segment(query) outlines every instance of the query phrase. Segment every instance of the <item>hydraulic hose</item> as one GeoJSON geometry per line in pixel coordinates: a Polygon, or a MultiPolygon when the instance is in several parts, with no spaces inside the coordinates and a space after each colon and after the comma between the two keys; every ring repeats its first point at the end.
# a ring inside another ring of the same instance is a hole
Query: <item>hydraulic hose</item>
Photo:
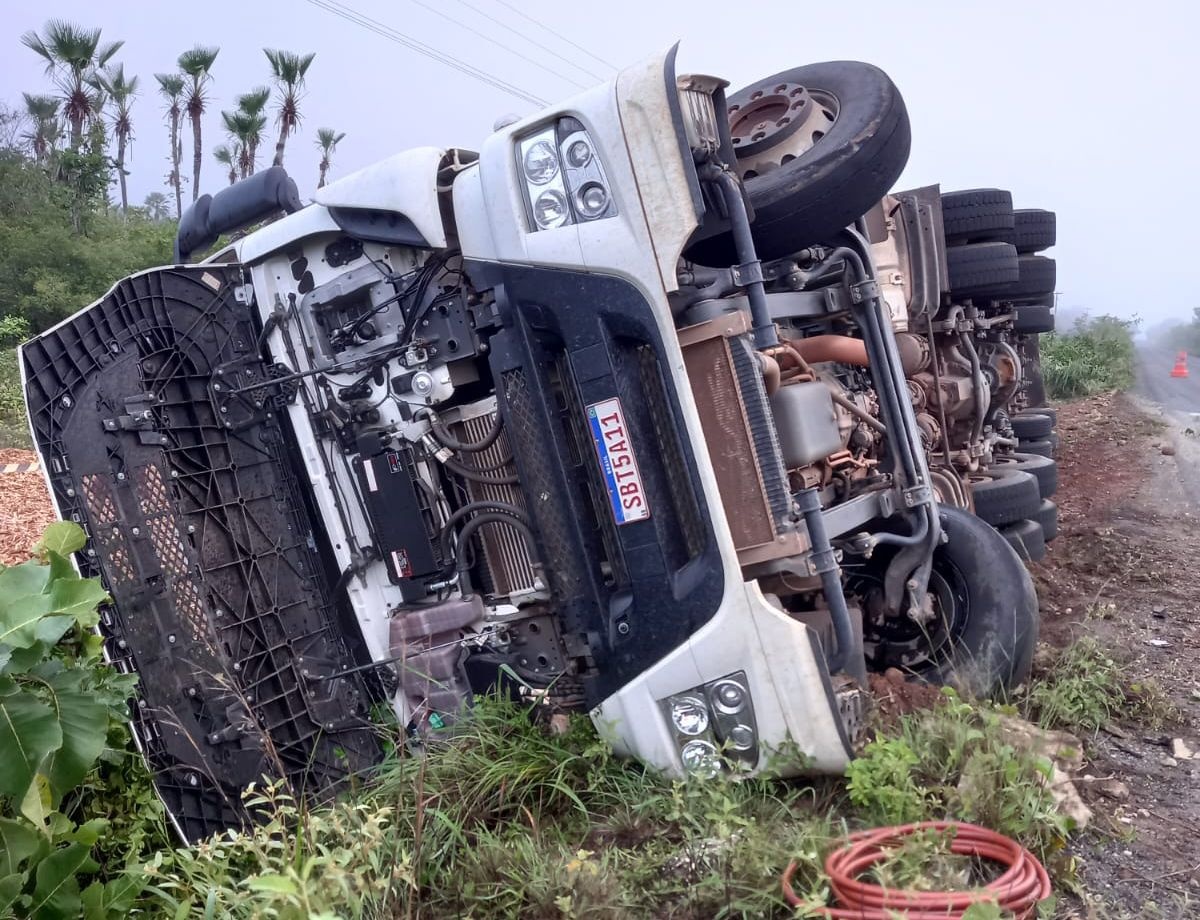
{"type": "Polygon", "coordinates": [[[473,592],[470,580],[469,565],[466,554],[463,550],[476,530],[486,524],[503,524],[517,531],[525,540],[532,555],[536,556],[536,547],[532,530],[524,521],[506,513],[494,512],[481,512],[467,522],[459,534],[460,549],[457,562],[457,569],[459,580],[459,587],[464,597],[469,597],[473,592]]]}
{"type": "Polygon", "coordinates": [[[444,446],[452,450],[462,452],[481,452],[491,447],[497,440],[503,429],[503,423],[499,413],[495,414],[493,425],[481,440],[474,442],[464,442],[455,438],[432,410],[426,408],[418,413],[418,417],[427,418],[435,438],[444,446]]]}
{"type": "Polygon", "coordinates": [[[519,478],[515,473],[502,476],[487,476],[451,458],[447,458],[442,463],[449,470],[467,479],[481,484],[510,485],[518,484],[519,478]]]}
{"type": "Polygon", "coordinates": [[[493,512],[507,514],[524,524],[528,525],[528,520],[522,510],[515,505],[503,502],[482,500],[468,503],[459,508],[448,517],[442,529],[440,540],[440,547],[443,559],[450,555],[449,541],[454,525],[464,518],[477,512],[493,512]]]}
{"type": "Polygon", "coordinates": [[[736,254],[740,264],[738,268],[751,276],[741,280],[749,301],[755,345],[760,350],[778,345],[778,335],[769,311],[760,263],[757,256],[740,183],[728,169],[714,164],[710,164],[704,171],[706,178],[712,178],[720,185],[732,232],[736,254]]]}
{"type": "MultiPolygon", "coordinates": [[[[972,904],[991,903],[1020,920],[1033,920],[1039,904],[1051,895],[1050,879],[1044,867],[1031,852],[1013,840],[990,829],[969,823],[934,821],[868,830],[847,836],[826,858],[824,866],[837,907],[815,908],[816,913],[835,920],[888,920],[901,916],[913,920],[952,920],[963,917],[972,904]],[[924,832],[951,833],[950,851],[955,854],[979,858],[1007,866],[997,879],[978,889],[959,891],[933,891],[887,888],[860,880],[861,875],[889,858],[903,838],[924,832]]],[[[792,859],[782,877],[783,895],[791,906],[813,908],[796,894],[791,883],[799,864],[792,859]]]]}
{"type": "Polygon", "coordinates": [[[844,593],[840,568],[828,536],[817,490],[810,487],[795,494],[798,509],[804,518],[811,546],[813,566],[820,579],[834,630],[836,649],[826,655],[828,671],[833,675],[844,669],[863,684],[866,684],[865,662],[861,640],[854,630],[844,593]]]}

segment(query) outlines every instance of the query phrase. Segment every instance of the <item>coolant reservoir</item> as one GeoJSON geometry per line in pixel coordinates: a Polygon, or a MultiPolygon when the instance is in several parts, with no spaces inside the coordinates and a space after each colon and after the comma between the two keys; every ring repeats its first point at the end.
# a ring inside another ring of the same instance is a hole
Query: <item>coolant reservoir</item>
{"type": "Polygon", "coordinates": [[[829,390],[823,383],[813,381],[783,385],[769,399],[776,426],[781,451],[786,469],[794,469],[810,465],[842,449],[843,445],[833,401],[829,390]]]}

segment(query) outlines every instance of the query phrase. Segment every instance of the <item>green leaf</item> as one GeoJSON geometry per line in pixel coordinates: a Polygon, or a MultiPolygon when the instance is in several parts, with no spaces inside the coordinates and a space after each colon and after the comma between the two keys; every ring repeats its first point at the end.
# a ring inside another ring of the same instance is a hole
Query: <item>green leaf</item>
{"type": "Polygon", "coordinates": [[[0,596],[6,600],[41,594],[45,591],[50,578],[50,568],[35,561],[29,561],[19,565],[11,566],[0,571],[0,596]]]}
{"type": "MultiPolygon", "coordinates": [[[[41,594],[8,594],[0,583],[0,642],[15,649],[28,647],[39,640],[39,624],[50,611],[50,596],[41,594]]],[[[14,570],[10,569],[0,574],[0,580],[9,572],[14,570]]]]}
{"type": "Polygon", "coordinates": [[[293,895],[298,894],[298,889],[294,881],[285,876],[274,874],[263,874],[247,880],[247,886],[254,891],[293,895]]]}
{"type": "Polygon", "coordinates": [[[82,909],[77,874],[94,871],[97,865],[91,860],[89,847],[78,843],[72,843],[52,853],[38,864],[31,915],[34,920],[74,920],[79,917],[82,909]]]}
{"type": "Polygon", "coordinates": [[[106,883],[95,881],[84,890],[81,897],[84,920],[109,920],[127,916],[144,887],[144,880],[130,872],[106,883]]]}
{"type": "Polygon", "coordinates": [[[50,681],[52,692],[51,704],[55,711],[61,734],[61,745],[50,753],[41,771],[49,778],[55,802],[82,781],[104,751],[108,726],[108,708],[92,694],[81,689],[80,684],[83,674],[69,670],[61,673],[50,681]]]}
{"type": "Polygon", "coordinates": [[[21,814],[40,827],[44,827],[51,812],[51,793],[48,780],[44,774],[36,773],[33,779],[21,801],[19,806],[21,814]]]}
{"type": "Polygon", "coordinates": [[[0,916],[12,916],[12,906],[20,896],[27,881],[27,876],[23,874],[0,877],[0,916]]]}
{"type": "Polygon", "coordinates": [[[98,621],[97,606],[110,598],[97,579],[83,579],[73,578],[56,580],[52,583],[50,591],[50,603],[52,612],[72,618],[82,626],[88,628],[95,626],[98,621]]]}
{"type": "Polygon", "coordinates": [[[0,877],[6,877],[22,873],[22,865],[37,853],[44,839],[35,829],[22,822],[7,818],[0,818],[0,877]]]}
{"type": "Polygon", "coordinates": [[[0,698],[0,751],[5,752],[0,758],[0,793],[20,800],[24,799],[39,768],[48,756],[63,744],[62,731],[53,708],[31,693],[18,689],[13,693],[0,698]]]}
{"type": "Polygon", "coordinates": [[[54,552],[63,557],[82,549],[86,543],[86,536],[83,530],[79,525],[72,522],[59,521],[53,523],[48,526],[36,547],[38,551],[54,552]]]}

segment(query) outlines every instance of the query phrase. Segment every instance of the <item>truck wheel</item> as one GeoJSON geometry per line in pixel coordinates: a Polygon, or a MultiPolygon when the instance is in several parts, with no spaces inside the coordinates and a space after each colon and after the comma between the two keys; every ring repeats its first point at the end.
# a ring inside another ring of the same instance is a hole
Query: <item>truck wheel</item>
{"type": "Polygon", "coordinates": [[[1041,527],[1043,534],[1044,542],[1048,543],[1054,540],[1058,534],[1058,509],[1055,503],[1047,499],[1042,502],[1034,519],[1041,527]]]}
{"type": "Polygon", "coordinates": [[[1011,244],[1000,242],[985,242],[947,248],[947,266],[951,292],[959,298],[991,298],[991,292],[999,292],[1019,279],[1018,255],[1011,244]]]}
{"type": "Polygon", "coordinates": [[[970,479],[970,491],[974,502],[975,514],[983,521],[993,526],[999,526],[1012,523],[1028,518],[1035,514],[1042,500],[1037,481],[1032,475],[1022,471],[1001,469],[990,471],[970,479]]]}
{"type": "MultiPolygon", "coordinates": [[[[779,258],[815,243],[827,242],[873,207],[887,193],[907,163],[911,140],[910,125],[903,99],[891,79],[881,69],[862,62],[837,61],[812,64],[781,72],[738,91],[728,98],[729,116],[739,169],[755,218],[752,230],[760,259],[779,258]]],[[[718,264],[733,254],[728,234],[699,243],[688,255],[701,263],[718,264]]]]}
{"type": "Polygon", "coordinates": [[[1013,212],[1014,221],[1011,239],[1020,254],[1035,253],[1054,246],[1056,242],[1056,212],[1039,209],[1021,209],[1013,212]]]}
{"type": "Polygon", "coordinates": [[[1046,556],[1046,549],[1044,532],[1040,524],[1034,520],[1026,520],[1004,527],[1000,532],[1003,537],[1016,552],[1019,558],[1025,562],[1034,562],[1041,561],[1046,556]]]}
{"type": "Polygon", "coordinates": [[[1036,440],[1049,436],[1054,429],[1054,420],[1050,415],[1039,412],[1037,413],[1023,413],[1013,416],[1010,420],[1015,436],[1021,440],[1036,440]]]}
{"type": "MultiPolygon", "coordinates": [[[[1004,536],[966,510],[942,506],[939,510],[943,531],[948,540],[934,550],[930,583],[933,618],[920,625],[905,617],[888,618],[881,627],[869,627],[869,638],[875,647],[874,668],[899,667],[928,682],[953,685],[972,695],[989,696],[1017,686],[1028,677],[1038,630],[1038,602],[1029,572],[1004,536]]],[[[868,577],[858,585],[867,589],[863,607],[870,610],[877,584],[868,577]]]]}
{"type": "Polygon", "coordinates": [[[972,189],[963,191],[949,192],[941,194],[944,236],[951,245],[966,243],[992,241],[1009,242],[1014,228],[1014,222],[1011,191],[998,189],[972,189]]]}
{"type": "Polygon", "coordinates": [[[1055,328],[1055,317],[1052,307],[1044,305],[1029,305],[1015,307],[1016,314],[1013,323],[1013,331],[1022,334],[1037,334],[1053,332],[1055,328]]]}
{"type": "Polygon", "coordinates": [[[1057,446],[1048,438],[1043,439],[1031,440],[1020,440],[1018,444],[1021,452],[1029,454],[1033,454],[1048,458],[1052,458],[1057,446]]]}
{"type": "Polygon", "coordinates": [[[1026,408],[1015,414],[1015,416],[1042,415],[1049,417],[1056,428],[1057,426],[1057,411],[1054,407],[1043,406],[1037,407],[1026,408]]]}
{"type": "Polygon", "coordinates": [[[1037,480],[1040,496],[1045,500],[1054,495],[1057,489],[1058,480],[1057,463],[1052,459],[1034,454],[1022,453],[1015,453],[1008,455],[1001,455],[994,458],[994,468],[1006,470],[1016,470],[1030,474],[1037,480]]]}

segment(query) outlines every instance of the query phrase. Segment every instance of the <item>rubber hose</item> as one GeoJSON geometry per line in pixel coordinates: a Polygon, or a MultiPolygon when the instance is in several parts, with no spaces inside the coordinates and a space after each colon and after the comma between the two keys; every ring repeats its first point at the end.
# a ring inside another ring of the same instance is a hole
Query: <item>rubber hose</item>
{"type": "Polygon", "coordinates": [[[488,523],[504,524],[518,531],[525,540],[532,556],[536,557],[537,553],[532,530],[527,524],[509,514],[496,512],[483,512],[468,520],[459,534],[458,574],[459,578],[458,585],[464,597],[471,596],[472,591],[466,555],[462,550],[476,530],[488,523]]]}
{"type": "Polygon", "coordinates": [[[439,543],[443,559],[450,555],[449,538],[456,523],[473,513],[488,511],[507,514],[527,525],[528,521],[522,509],[512,504],[496,501],[481,500],[472,502],[462,506],[450,515],[443,526],[439,543]]]}
{"type": "Polygon", "coordinates": [[[454,451],[467,452],[481,452],[492,446],[498,438],[503,429],[503,423],[499,413],[495,415],[493,426],[483,438],[476,442],[465,442],[457,440],[444,426],[436,414],[432,410],[426,409],[417,416],[428,418],[434,437],[444,446],[454,451]]]}
{"type": "Polygon", "coordinates": [[[442,462],[447,469],[469,480],[483,484],[506,485],[518,485],[519,479],[516,473],[498,477],[486,476],[451,458],[449,458],[442,462]]]}
{"type": "MultiPolygon", "coordinates": [[[[961,918],[974,903],[994,903],[1020,920],[1033,920],[1039,903],[1051,895],[1050,879],[1044,867],[1034,855],[1012,839],[979,825],[949,821],[933,821],[869,830],[849,835],[826,857],[825,864],[836,906],[816,909],[816,913],[835,920],[889,920],[900,915],[911,920],[950,920],[961,918]],[[859,880],[859,876],[890,857],[903,838],[927,831],[953,833],[950,849],[955,854],[982,858],[1008,867],[997,879],[980,888],[968,891],[930,891],[886,888],[859,880]]],[[[791,883],[799,864],[792,859],[782,877],[782,893],[790,905],[810,907],[807,902],[797,896],[791,883]]]]}

